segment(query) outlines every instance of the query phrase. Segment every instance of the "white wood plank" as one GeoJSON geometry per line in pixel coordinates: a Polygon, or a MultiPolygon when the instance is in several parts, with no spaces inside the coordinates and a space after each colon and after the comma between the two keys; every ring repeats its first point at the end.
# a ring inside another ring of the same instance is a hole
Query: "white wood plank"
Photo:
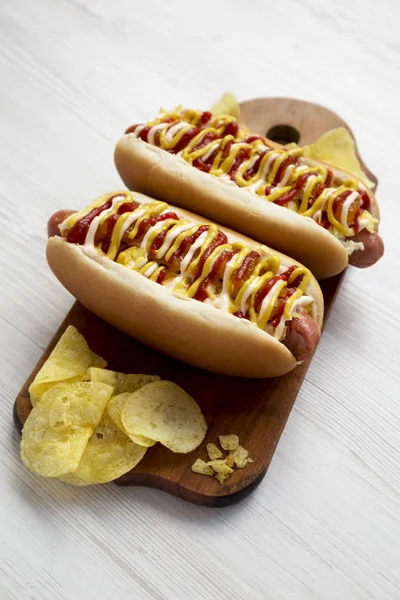
{"type": "Polygon", "coordinates": [[[394,600],[400,597],[399,435],[400,353],[398,308],[400,296],[397,226],[399,222],[397,136],[400,126],[398,107],[400,59],[398,32],[400,9],[397,1],[283,0],[279,3],[227,1],[211,2],[100,0],[16,0],[0,5],[0,229],[0,314],[1,342],[0,465],[3,497],[0,510],[0,597],[4,600],[129,598],[165,600],[230,598],[256,600],[394,600]],[[46,221],[60,207],[79,207],[99,193],[121,186],[112,161],[114,142],[128,124],[152,116],[160,105],[173,106],[179,103],[207,108],[224,90],[234,90],[241,99],[267,95],[294,96],[328,105],[352,125],[365,161],[379,177],[383,235],[386,241],[386,257],[370,271],[350,270],[267,477],[253,495],[237,506],[218,510],[195,507],[151,489],[73,489],[53,481],[39,480],[21,466],[11,412],[14,397],[73,300],[57,283],[46,266],[44,254],[46,221]]]}

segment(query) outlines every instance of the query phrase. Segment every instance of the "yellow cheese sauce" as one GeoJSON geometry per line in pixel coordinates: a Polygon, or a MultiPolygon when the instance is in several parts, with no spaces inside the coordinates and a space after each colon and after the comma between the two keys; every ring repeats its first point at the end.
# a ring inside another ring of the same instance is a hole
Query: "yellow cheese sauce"
{"type": "Polygon", "coordinates": [[[332,172],[323,165],[309,166],[301,162],[302,149],[287,150],[283,148],[269,148],[267,138],[250,134],[231,116],[214,116],[210,113],[177,107],[176,111],[161,114],[158,118],[143,125],[138,125],[129,129],[128,133],[176,154],[189,164],[218,178],[224,182],[236,185],[270,201],[297,211],[301,215],[312,218],[340,239],[350,238],[363,229],[373,232],[377,223],[368,210],[363,209],[363,204],[369,204],[368,194],[364,185],[350,179],[341,183],[332,181],[332,172]],[[346,204],[346,209],[341,208],[346,204]]]}
{"type": "Polygon", "coordinates": [[[195,225],[171,212],[166,203],[157,201],[139,204],[131,192],[126,191],[101,197],[81,211],[67,218],[60,226],[61,233],[69,242],[83,244],[101,255],[139,273],[151,280],[167,286],[177,294],[207,302],[220,309],[243,318],[281,339],[285,336],[285,323],[293,318],[294,309],[300,298],[302,308],[313,314],[315,310],[313,298],[307,295],[306,291],[311,279],[311,272],[303,266],[284,267],[281,263],[280,258],[263,245],[254,250],[241,242],[231,242],[215,224],[195,225]],[[78,229],[80,237],[74,237],[78,229]],[[114,227],[109,231],[109,223],[114,227]]]}

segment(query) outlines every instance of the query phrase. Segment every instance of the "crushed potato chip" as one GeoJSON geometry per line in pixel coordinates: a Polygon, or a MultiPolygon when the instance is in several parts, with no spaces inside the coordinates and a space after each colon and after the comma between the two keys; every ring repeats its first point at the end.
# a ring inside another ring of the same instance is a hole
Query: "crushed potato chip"
{"type": "Polygon", "coordinates": [[[205,461],[201,459],[197,459],[193,464],[190,469],[195,473],[206,475],[214,476],[214,471],[205,461]]]}
{"type": "Polygon", "coordinates": [[[65,331],[51,353],[49,357],[37,374],[29,389],[32,405],[34,406],[44,393],[60,382],[67,381],[71,383],[81,381],[86,377],[87,369],[91,366],[106,366],[106,361],[90,350],[89,346],[83,336],[78,332],[76,328],[70,325],[65,331]]]}
{"type": "Polygon", "coordinates": [[[240,109],[238,101],[233,93],[227,92],[222,95],[219,100],[215,103],[211,109],[212,114],[216,116],[225,115],[229,115],[240,121],[240,109]]]}
{"type": "Polygon", "coordinates": [[[131,441],[115,424],[110,418],[106,412],[90,438],[75,473],[76,476],[92,484],[102,484],[107,483],[120,477],[134,468],[145,455],[147,448],[139,446],[131,441]]]}
{"type": "Polygon", "coordinates": [[[45,477],[56,477],[76,470],[90,437],[100,421],[108,401],[112,393],[112,387],[105,384],[89,382],[85,383],[62,383],[54,386],[42,396],[41,400],[33,408],[24,425],[21,442],[21,457],[25,465],[31,470],[45,477]]]}
{"type": "Polygon", "coordinates": [[[217,473],[225,474],[230,475],[233,471],[233,469],[227,465],[225,459],[215,459],[217,460],[212,460],[207,462],[208,465],[217,473]]]}
{"type": "Polygon", "coordinates": [[[375,185],[367,176],[363,171],[357,155],[354,141],[349,131],[343,127],[338,127],[324,133],[315,143],[304,147],[304,154],[306,155],[333,165],[346,171],[354,175],[362,180],[366,186],[372,189],[375,185]]]}
{"type": "Polygon", "coordinates": [[[239,443],[239,438],[237,435],[233,434],[228,434],[230,435],[219,435],[219,442],[222,448],[229,451],[234,450],[238,447],[239,443]]]}
{"type": "Polygon", "coordinates": [[[229,476],[229,474],[227,473],[217,473],[215,476],[215,477],[219,482],[221,485],[229,476]]]}
{"type": "Polygon", "coordinates": [[[91,367],[88,370],[88,376],[91,381],[105,383],[112,386],[114,389],[113,395],[117,396],[122,393],[127,392],[133,393],[143,386],[149,383],[160,380],[160,377],[155,375],[139,374],[127,374],[101,368],[91,367]]]}
{"type": "Polygon", "coordinates": [[[225,458],[225,462],[229,467],[233,467],[235,464],[235,462],[231,454],[231,453],[225,458]]]}
{"type": "Polygon", "coordinates": [[[243,447],[239,445],[236,449],[230,452],[230,455],[232,458],[237,467],[241,469],[242,468],[248,463],[253,461],[249,456],[249,451],[247,450],[243,447]]]}
{"type": "Polygon", "coordinates": [[[207,443],[206,448],[210,459],[207,463],[199,458],[192,466],[192,470],[196,473],[209,475],[213,474],[205,468],[211,469],[220,484],[224,482],[234,470],[233,467],[243,468],[247,464],[254,461],[249,456],[249,452],[239,444],[239,438],[236,434],[219,435],[219,443],[224,450],[229,450],[229,454],[224,457],[222,453],[216,445],[212,443],[207,443]]]}
{"type": "Polygon", "coordinates": [[[129,435],[142,435],[158,441],[174,452],[187,453],[198,447],[204,439],[207,427],[204,417],[197,403],[181,388],[174,383],[167,381],[158,381],[146,385],[130,395],[123,404],[121,419],[123,426],[129,435]]]}
{"type": "Polygon", "coordinates": [[[209,458],[212,460],[221,458],[223,455],[220,449],[213,443],[207,443],[206,447],[209,458]]]}
{"type": "Polygon", "coordinates": [[[107,406],[107,410],[108,414],[113,421],[120,430],[126,435],[135,443],[147,448],[152,446],[156,444],[157,441],[145,436],[128,433],[123,424],[121,418],[121,414],[123,406],[125,402],[129,397],[130,393],[125,392],[111,398],[107,406]]]}

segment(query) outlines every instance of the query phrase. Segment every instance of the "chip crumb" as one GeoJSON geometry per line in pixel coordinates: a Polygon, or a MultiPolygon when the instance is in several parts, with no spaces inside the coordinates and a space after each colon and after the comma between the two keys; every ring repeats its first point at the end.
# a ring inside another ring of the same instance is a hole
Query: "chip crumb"
{"type": "Polygon", "coordinates": [[[210,465],[215,472],[216,473],[215,477],[219,482],[221,484],[226,480],[233,471],[233,469],[226,464],[226,459],[219,459],[210,461],[206,464],[210,465]]]}
{"type": "Polygon", "coordinates": [[[229,476],[229,474],[217,473],[215,476],[215,477],[219,482],[221,485],[229,476]]]}
{"type": "Polygon", "coordinates": [[[211,461],[212,460],[213,460],[221,458],[223,455],[220,449],[213,443],[207,443],[206,447],[208,455],[211,461]]]}
{"type": "Polygon", "coordinates": [[[207,464],[217,473],[228,474],[228,475],[232,473],[233,469],[227,465],[225,459],[218,459],[210,461],[207,464]]]}
{"type": "Polygon", "coordinates": [[[233,456],[230,454],[229,453],[225,460],[225,462],[229,467],[233,467],[235,463],[233,456]]]}
{"type": "Polygon", "coordinates": [[[214,472],[212,468],[205,461],[201,459],[197,459],[193,464],[190,469],[195,473],[213,476],[214,472]]]}
{"type": "Polygon", "coordinates": [[[228,435],[219,435],[219,442],[222,448],[223,449],[228,451],[235,450],[238,448],[239,444],[239,437],[235,434],[230,434],[228,435]]]}
{"type": "Polygon", "coordinates": [[[239,444],[239,437],[235,434],[219,435],[219,442],[223,450],[228,450],[229,452],[225,457],[216,444],[212,443],[207,443],[206,448],[210,460],[207,462],[198,458],[192,467],[192,472],[208,475],[214,475],[221,485],[233,473],[235,467],[241,469],[253,461],[249,456],[249,451],[239,444]]]}
{"type": "Polygon", "coordinates": [[[239,445],[234,451],[230,452],[230,455],[232,458],[237,467],[241,469],[242,468],[247,464],[254,461],[249,457],[249,451],[247,450],[243,447],[239,445]]]}

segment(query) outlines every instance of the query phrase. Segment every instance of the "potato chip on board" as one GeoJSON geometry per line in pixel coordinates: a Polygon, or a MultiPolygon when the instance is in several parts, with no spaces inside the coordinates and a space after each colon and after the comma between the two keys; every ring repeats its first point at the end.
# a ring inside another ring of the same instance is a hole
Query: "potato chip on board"
{"type": "Polygon", "coordinates": [[[316,159],[333,165],[350,173],[361,179],[367,187],[373,189],[375,185],[367,176],[362,169],[356,153],[355,143],[349,131],[343,127],[339,127],[328,131],[321,135],[315,143],[304,147],[304,154],[316,159]]]}
{"type": "Polygon", "coordinates": [[[204,438],[207,427],[204,417],[197,403],[181,388],[174,383],[164,380],[148,384],[132,394],[124,402],[121,415],[122,424],[129,435],[142,435],[158,441],[174,452],[181,453],[190,452],[200,445],[204,438]]]}
{"type": "Polygon", "coordinates": [[[108,414],[112,420],[122,432],[130,438],[133,442],[146,448],[154,445],[158,442],[150,438],[144,436],[131,434],[127,432],[122,422],[121,418],[121,414],[124,403],[129,398],[130,394],[125,392],[111,398],[107,406],[107,410],[108,414]]]}
{"type": "Polygon", "coordinates": [[[228,435],[219,435],[219,442],[221,446],[224,450],[235,450],[239,445],[239,437],[235,434],[230,434],[228,435]]]}
{"type": "Polygon", "coordinates": [[[116,479],[133,469],[145,455],[147,448],[138,445],[132,442],[115,424],[110,418],[106,412],[90,438],[74,475],[92,484],[102,484],[107,483],[116,479]]]}
{"type": "Polygon", "coordinates": [[[203,460],[202,459],[198,459],[192,464],[191,469],[192,471],[199,474],[213,476],[215,473],[211,467],[203,460]]]}
{"type": "Polygon", "coordinates": [[[34,472],[45,477],[56,477],[76,470],[90,437],[100,421],[113,390],[111,386],[100,383],[84,382],[86,383],[61,383],[51,388],[32,409],[23,427],[21,443],[21,457],[25,465],[34,472]]]}
{"type": "Polygon", "coordinates": [[[93,484],[77,476],[76,473],[66,473],[66,474],[58,476],[57,479],[74,486],[78,486],[80,487],[93,485],[93,484]]]}
{"type": "Polygon", "coordinates": [[[249,451],[247,450],[243,447],[239,445],[236,449],[230,452],[230,455],[237,467],[241,469],[242,468],[247,464],[254,461],[249,457],[249,451]]]}
{"type": "Polygon", "coordinates": [[[207,453],[210,459],[211,460],[218,459],[222,457],[223,455],[220,449],[213,443],[207,443],[206,447],[207,453]]]}
{"type": "Polygon", "coordinates": [[[89,346],[83,336],[79,333],[75,327],[69,325],[61,337],[47,360],[37,374],[29,389],[32,405],[35,405],[45,392],[52,388],[55,384],[65,381],[74,382],[81,381],[86,378],[87,370],[91,365],[106,366],[106,361],[90,350],[89,346]]]}
{"type": "Polygon", "coordinates": [[[227,465],[225,459],[215,459],[217,460],[208,461],[207,463],[216,473],[220,473],[224,475],[228,475],[232,473],[233,469],[227,465]]]}
{"type": "Polygon", "coordinates": [[[112,386],[114,389],[113,395],[117,396],[122,393],[127,392],[133,393],[145,385],[152,382],[160,380],[160,377],[155,375],[139,374],[127,374],[101,368],[91,367],[88,370],[88,377],[90,381],[105,383],[112,386]]]}
{"type": "Polygon", "coordinates": [[[107,365],[107,361],[103,358],[97,354],[95,352],[91,351],[91,366],[95,368],[97,368],[104,369],[107,365]]]}
{"type": "Polygon", "coordinates": [[[236,97],[233,93],[225,92],[220,98],[213,106],[211,109],[212,114],[215,116],[225,115],[229,115],[240,121],[240,109],[239,104],[236,97]]]}

